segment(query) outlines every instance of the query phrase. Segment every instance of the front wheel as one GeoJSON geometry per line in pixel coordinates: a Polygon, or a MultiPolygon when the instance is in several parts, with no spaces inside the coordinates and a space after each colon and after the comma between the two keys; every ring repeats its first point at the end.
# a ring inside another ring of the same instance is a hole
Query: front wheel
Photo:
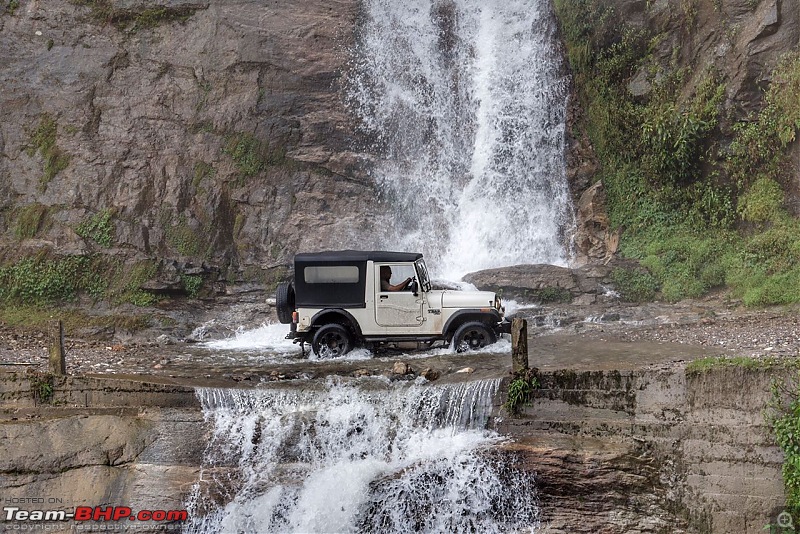
{"type": "Polygon", "coordinates": [[[458,353],[480,349],[496,342],[496,336],[484,323],[474,322],[464,324],[457,329],[453,338],[453,346],[458,353]]]}
{"type": "Polygon", "coordinates": [[[341,356],[351,351],[353,347],[353,342],[352,337],[348,330],[340,324],[333,323],[322,326],[315,334],[312,341],[312,351],[320,358],[333,358],[341,356]]]}

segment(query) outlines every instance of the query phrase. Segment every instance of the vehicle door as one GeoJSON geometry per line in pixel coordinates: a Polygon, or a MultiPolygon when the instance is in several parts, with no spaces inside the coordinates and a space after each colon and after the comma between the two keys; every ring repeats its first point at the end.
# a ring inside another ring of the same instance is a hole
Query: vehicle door
{"type": "Polygon", "coordinates": [[[416,295],[408,288],[403,290],[391,291],[382,286],[381,274],[383,269],[384,279],[387,267],[391,274],[388,281],[390,285],[396,286],[408,278],[416,279],[417,275],[413,263],[374,263],[374,269],[375,291],[376,295],[375,302],[375,315],[377,324],[385,327],[420,326],[423,322],[423,292],[418,289],[416,295]]]}

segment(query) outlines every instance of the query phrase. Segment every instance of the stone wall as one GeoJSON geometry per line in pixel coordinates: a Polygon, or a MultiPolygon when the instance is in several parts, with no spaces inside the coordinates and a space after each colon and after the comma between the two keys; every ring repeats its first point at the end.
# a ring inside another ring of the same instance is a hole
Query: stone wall
{"type": "Polygon", "coordinates": [[[205,425],[193,388],[116,379],[57,377],[51,381],[52,396],[42,389],[41,375],[33,379],[28,374],[0,373],[0,485],[5,503],[18,502],[21,509],[70,510],[77,506],[127,506],[135,510],[181,510],[185,508],[185,498],[198,478],[200,462],[205,445],[205,425]],[[25,499],[42,499],[42,504],[26,503],[25,499]]]}
{"type": "Polygon", "coordinates": [[[526,458],[522,464],[536,476],[541,503],[544,532],[670,532],[759,533],[783,511],[784,496],[781,469],[783,457],[763,419],[763,411],[771,395],[770,386],[776,372],[728,368],[688,375],[681,368],[630,372],[586,372],[558,371],[541,375],[542,387],[531,404],[523,407],[520,417],[503,419],[497,430],[516,439],[511,447],[526,458]]]}

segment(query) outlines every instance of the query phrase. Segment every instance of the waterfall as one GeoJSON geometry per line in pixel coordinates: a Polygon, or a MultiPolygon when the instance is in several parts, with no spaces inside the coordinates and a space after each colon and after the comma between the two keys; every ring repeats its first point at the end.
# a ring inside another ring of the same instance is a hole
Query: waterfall
{"type": "Polygon", "coordinates": [[[555,37],[555,24],[549,0],[365,0],[348,88],[349,103],[359,117],[377,160],[373,173],[388,211],[383,231],[385,248],[422,251],[439,275],[454,280],[474,270],[524,263],[566,264],[565,233],[573,224],[564,160],[566,77],[555,37]]]}
{"type": "Polygon", "coordinates": [[[194,487],[188,505],[192,521],[187,532],[263,533],[274,532],[479,532],[534,531],[539,520],[532,479],[510,466],[496,446],[502,439],[486,428],[499,380],[475,382],[457,385],[431,386],[375,380],[331,379],[313,389],[201,389],[197,391],[210,433],[200,481],[194,487]]]}

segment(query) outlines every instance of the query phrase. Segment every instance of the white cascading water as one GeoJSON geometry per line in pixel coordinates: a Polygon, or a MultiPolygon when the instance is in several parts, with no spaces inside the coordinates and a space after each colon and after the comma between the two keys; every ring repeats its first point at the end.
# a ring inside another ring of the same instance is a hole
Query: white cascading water
{"type": "Polygon", "coordinates": [[[388,211],[383,244],[385,248],[423,251],[436,274],[455,281],[466,273],[482,269],[524,263],[566,264],[565,232],[574,224],[564,165],[565,102],[567,81],[555,35],[555,25],[549,0],[365,0],[348,92],[349,101],[362,122],[378,160],[373,172],[388,211]]]}
{"type": "Polygon", "coordinates": [[[533,532],[539,524],[533,480],[512,467],[496,446],[502,438],[485,429],[500,380],[438,386],[331,378],[317,390],[278,389],[274,390],[201,389],[197,392],[211,433],[200,481],[195,486],[188,504],[192,521],[186,532],[264,533],[275,532],[533,532]]]}

